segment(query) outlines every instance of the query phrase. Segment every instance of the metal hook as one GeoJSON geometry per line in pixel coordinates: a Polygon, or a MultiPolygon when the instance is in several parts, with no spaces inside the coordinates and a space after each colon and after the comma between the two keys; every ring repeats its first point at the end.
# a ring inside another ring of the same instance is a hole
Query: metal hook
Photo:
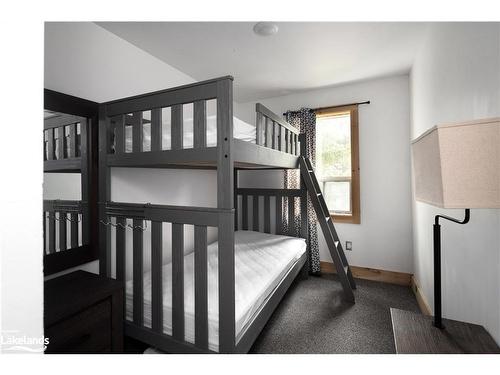
{"type": "Polygon", "coordinates": [[[147,221],[144,220],[144,227],[142,226],[136,226],[128,224],[126,225],[120,224],[122,223],[113,224],[111,221],[105,222],[102,220],[100,220],[100,223],[107,226],[120,227],[124,229],[125,229],[128,227],[132,229],[136,229],[144,231],[148,230],[147,229],[147,221]]]}
{"type": "Polygon", "coordinates": [[[47,217],[48,219],[52,219],[56,221],[62,221],[77,222],[77,223],[81,222],[80,216],[78,214],[76,220],[74,220],[70,218],[68,218],[67,214],[64,218],[58,217],[56,217],[55,213],[54,215],[50,215],[50,212],[47,217]]]}

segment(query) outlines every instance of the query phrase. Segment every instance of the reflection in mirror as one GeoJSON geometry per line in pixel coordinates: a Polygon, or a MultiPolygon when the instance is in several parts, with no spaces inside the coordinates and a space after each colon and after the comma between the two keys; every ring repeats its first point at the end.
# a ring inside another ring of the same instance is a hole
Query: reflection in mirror
{"type": "Polygon", "coordinates": [[[87,119],[80,117],[52,111],[44,110],[44,128],[43,132],[44,152],[43,210],[44,246],[44,255],[53,255],[67,250],[79,248],[89,243],[88,235],[88,169],[85,151],[82,156],[82,139],[86,137],[87,119]]]}

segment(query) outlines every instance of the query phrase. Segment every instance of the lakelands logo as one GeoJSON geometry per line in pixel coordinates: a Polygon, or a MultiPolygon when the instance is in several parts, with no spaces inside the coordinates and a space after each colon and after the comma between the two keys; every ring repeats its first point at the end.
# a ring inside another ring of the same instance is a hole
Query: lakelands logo
{"type": "Polygon", "coordinates": [[[39,353],[43,352],[49,344],[49,338],[39,337],[32,337],[24,335],[19,335],[19,331],[0,331],[0,345],[1,351],[6,352],[19,352],[23,351],[28,352],[39,353]]]}

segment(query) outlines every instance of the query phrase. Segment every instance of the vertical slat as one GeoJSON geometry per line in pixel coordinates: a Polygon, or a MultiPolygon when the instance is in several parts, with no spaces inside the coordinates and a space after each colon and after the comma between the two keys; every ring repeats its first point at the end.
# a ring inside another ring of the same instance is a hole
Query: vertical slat
{"type": "Polygon", "coordinates": [[[46,222],[46,218],[47,216],[45,211],[43,211],[43,254],[45,255],[47,250],[46,239],[47,239],[46,222]]]}
{"type": "Polygon", "coordinates": [[[259,231],[259,196],[257,195],[253,195],[253,208],[252,212],[253,220],[253,230],[255,231],[259,231]]]}
{"type": "Polygon", "coordinates": [[[57,142],[58,149],[58,153],[57,157],[59,160],[64,159],[64,127],[62,126],[57,128],[58,137],[57,142]]]}
{"type": "Polygon", "coordinates": [[[271,126],[272,148],[275,149],[277,148],[276,135],[275,122],[273,121],[269,121],[271,122],[271,126]]]}
{"type": "Polygon", "coordinates": [[[266,147],[272,148],[273,142],[273,135],[272,130],[273,122],[271,119],[267,118],[266,119],[266,147]]]}
{"type": "Polygon", "coordinates": [[[262,135],[263,131],[264,122],[264,118],[261,112],[256,112],[256,144],[258,145],[262,145],[263,143],[262,135]]]}
{"type": "MultiPolygon", "coordinates": [[[[99,152],[98,185],[98,193],[99,201],[103,203],[110,200],[110,169],[107,165],[107,155],[109,151],[109,131],[110,121],[106,114],[106,105],[99,105],[99,112],[98,132],[99,152]]],[[[110,232],[108,226],[100,224],[98,233],[99,253],[99,273],[103,276],[109,276],[111,272],[111,260],[110,232]]],[[[99,221],[107,222],[106,208],[104,204],[100,204],[98,213],[99,221]]],[[[82,199],[84,199],[85,190],[89,187],[88,183],[84,183],[82,173],[82,199]]],[[[84,224],[82,219],[82,225],[84,224]]]]}
{"type": "Polygon", "coordinates": [[[66,213],[64,212],[59,212],[59,251],[65,251],[67,248],[67,232],[66,227],[67,229],[66,213]]]}
{"type": "Polygon", "coordinates": [[[244,230],[248,230],[248,196],[247,194],[243,194],[242,197],[242,229],[244,230]]]}
{"type": "Polygon", "coordinates": [[[49,248],[48,250],[49,254],[51,254],[55,253],[55,212],[51,211],[53,212],[49,212],[48,227],[48,244],[49,248]]]}
{"type": "Polygon", "coordinates": [[[286,128],[282,127],[280,127],[280,143],[281,147],[280,151],[284,152],[286,149],[286,139],[285,134],[286,128]]]}
{"type": "Polygon", "coordinates": [[[219,353],[229,353],[234,352],[235,342],[235,273],[234,232],[233,228],[234,214],[233,212],[219,214],[218,239],[218,263],[219,267],[218,271],[219,319],[219,353]]]}
{"type": "Polygon", "coordinates": [[[271,233],[270,220],[270,196],[268,195],[267,194],[264,198],[264,232],[267,233],[271,233]]]}
{"type": "Polygon", "coordinates": [[[235,223],[234,230],[238,230],[238,217],[239,212],[238,207],[238,195],[236,192],[238,188],[238,171],[235,167],[234,172],[234,180],[233,184],[234,188],[233,187],[234,195],[234,203],[235,219],[235,223]]]}
{"type": "Polygon", "coordinates": [[[289,137],[290,143],[290,154],[294,154],[295,153],[294,148],[294,135],[296,135],[292,132],[290,132],[290,139],[289,137]]]}
{"type": "Polygon", "coordinates": [[[132,152],[142,152],[143,140],[142,117],[142,112],[134,112],[132,116],[132,152]]]}
{"type": "Polygon", "coordinates": [[[173,105],[171,108],[171,146],[172,150],[177,150],[183,148],[183,110],[182,105],[173,105]]]}
{"type": "Polygon", "coordinates": [[[76,157],[76,152],[77,144],[76,140],[77,136],[76,127],[76,123],[69,125],[69,141],[68,148],[69,146],[68,154],[68,158],[72,158],[76,157]]]}
{"type": "MultiPolygon", "coordinates": [[[[93,185],[95,181],[92,177],[91,169],[89,165],[90,163],[91,151],[89,146],[92,142],[91,138],[90,122],[84,119],[80,122],[81,144],[81,150],[80,154],[81,158],[81,199],[85,204],[82,209],[82,243],[86,245],[90,244],[90,230],[91,226],[90,215],[91,199],[92,201],[91,189],[94,189],[93,185]]],[[[111,256],[110,241],[110,229],[108,226],[106,240],[107,240],[109,251],[109,257],[111,256]]]]}
{"type": "Polygon", "coordinates": [[[184,228],[183,224],[172,223],[172,307],[172,327],[173,337],[178,340],[184,341],[184,253],[184,228]]]}
{"type": "Polygon", "coordinates": [[[281,126],[277,123],[273,122],[273,149],[280,149],[280,138],[279,133],[280,135],[280,130],[281,126]]]}
{"type": "Polygon", "coordinates": [[[298,155],[299,152],[298,147],[298,135],[296,134],[294,134],[294,152],[295,150],[294,154],[297,155],[298,155]]]}
{"type": "Polygon", "coordinates": [[[162,126],[162,108],[155,108],[151,110],[151,151],[160,151],[162,148],[162,136],[161,132],[162,126]]]}
{"type": "Polygon", "coordinates": [[[268,137],[268,124],[267,117],[264,116],[263,125],[263,134],[264,138],[263,141],[263,145],[266,147],[268,147],[269,138],[268,137]]]}
{"type": "Polygon", "coordinates": [[[289,153],[289,137],[290,131],[287,129],[285,129],[285,152],[288,153],[289,153]]]}
{"type": "Polygon", "coordinates": [[[162,222],[152,221],[151,242],[151,261],[152,301],[152,329],[157,332],[162,333],[163,331],[163,296],[162,267],[163,263],[162,242],[162,222]]]}
{"type": "Polygon", "coordinates": [[[283,221],[282,223],[283,217],[282,211],[283,207],[283,197],[280,195],[276,195],[276,213],[275,217],[276,223],[276,234],[282,234],[283,230],[283,221]]]}
{"type": "Polygon", "coordinates": [[[126,240],[126,233],[125,229],[126,223],[126,218],[122,217],[116,217],[116,229],[115,234],[116,242],[116,279],[120,281],[125,282],[125,262],[126,240]]]}
{"type": "Polygon", "coordinates": [[[144,225],[143,220],[137,219],[133,219],[133,227],[134,225],[133,234],[133,320],[136,325],[143,326],[143,308],[144,304],[143,293],[143,231],[139,228],[144,225]]]}
{"type": "Polygon", "coordinates": [[[124,115],[120,115],[113,118],[115,139],[114,138],[115,154],[123,154],[125,151],[125,117],[124,115]]]}
{"type": "Polygon", "coordinates": [[[54,128],[49,128],[51,129],[47,129],[47,137],[48,142],[47,146],[48,152],[47,160],[54,160],[55,155],[54,150],[55,149],[54,142],[54,128]]]}
{"type": "Polygon", "coordinates": [[[205,148],[207,140],[206,115],[206,100],[201,100],[194,102],[194,124],[193,126],[194,138],[193,142],[194,148],[205,148]]]}
{"type": "Polygon", "coordinates": [[[290,236],[294,236],[296,235],[295,230],[295,224],[294,220],[295,216],[295,208],[294,199],[296,199],[292,196],[288,196],[288,227],[289,231],[288,235],[290,236]]]}
{"type": "Polygon", "coordinates": [[[202,349],[208,349],[208,315],[207,270],[207,226],[195,226],[194,232],[194,236],[195,254],[194,252],[195,262],[195,345],[202,349]]]}

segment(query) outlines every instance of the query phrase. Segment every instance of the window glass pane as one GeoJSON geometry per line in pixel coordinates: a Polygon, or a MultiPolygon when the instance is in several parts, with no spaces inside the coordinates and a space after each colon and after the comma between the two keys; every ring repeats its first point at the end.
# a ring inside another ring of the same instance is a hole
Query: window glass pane
{"type": "Polygon", "coordinates": [[[326,117],[320,117],[317,119],[316,132],[316,160],[318,179],[323,179],[335,177],[351,177],[351,152],[350,113],[344,113],[326,117]]]}
{"type": "Polygon", "coordinates": [[[351,183],[348,181],[327,181],[329,182],[324,182],[323,191],[328,208],[332,213],[349,214],[351,213],[351,183]]]}
{"type": "Polygon", "coordinates": [[[352,214],[351,201],[351,126],[350,112],[344,112],[322,117],[318,117],[316,125],[316,173],[328,207],[331,213],[342,214],[352,214]]]}

